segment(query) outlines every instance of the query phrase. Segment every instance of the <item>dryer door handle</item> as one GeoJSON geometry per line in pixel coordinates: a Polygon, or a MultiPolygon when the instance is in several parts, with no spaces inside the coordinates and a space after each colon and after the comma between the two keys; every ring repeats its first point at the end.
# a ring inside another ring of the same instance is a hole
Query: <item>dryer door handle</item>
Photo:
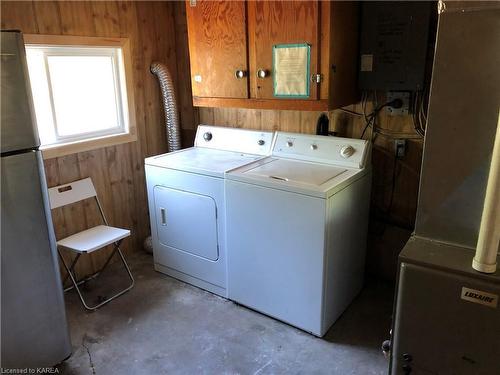
{"type": "Polygon", "coordinates": [[[167,222],[166,224],[166,209],[164,208],[160,208],[161,225],[166,226],[167,222]]]}

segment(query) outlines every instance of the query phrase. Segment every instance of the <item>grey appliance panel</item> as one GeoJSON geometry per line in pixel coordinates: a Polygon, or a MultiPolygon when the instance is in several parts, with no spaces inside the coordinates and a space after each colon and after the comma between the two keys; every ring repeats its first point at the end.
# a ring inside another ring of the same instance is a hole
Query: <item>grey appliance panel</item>
{"type": "MultiPolygon", "coordinates": [[[[449,374],[457,375],[466,374],[487,375],[494,374],[499,369],[500,347],[498,340],[500,329],[500,306],[495,308],[467,301],[461,298],[463,287],[493,294],[500,295],[500,284],[490,282],[455,272],[454,270],[434,268],[403,261],[400,270],[392,352],[391,375],[412,373],[410,374],[449,374]]],[[[468,263],[472,260],[472,253],[468,263]]]]}
{"type": "Polygon", "coordinates": [[[1,153],[30,149],[35,148],[39,146],[39,140],[35,122],[35,117],[30,85],[26,61],[26,57],[22,35],[20,32],[10,31],[1,31],[1,116],[0,120],[1,124],[1,153]]]}
{"type": "Polygon", "coordinates": [[[1,319],[1,366],[15,368],[51,366],[60,362],[71,354],[71,346],[68,333],[64,302],[53,229],[51,219],[41,153],[37,150],[16,155],[1,157],[1,319]]]}
{"type": "Polygon", "coordinates": [[[372,56],[373,60],[372,70],[359,69],[359,87],[363,90],[422,90],[424,82],[424,77],[429,39],[429,28],[432,11],[437,12],[435,3],[426,1],[404,2],[385,1],[387,2],[369,1],[362,4],[362,17],[360,43],[360,58],[372,56]]]}
{"type": "Polygon", "coordinates": [[[446,11],[440,15],[430,98],[427,132],[425,141],[415,233],[420,236],[472,248],[476,245],[495,133],[499,117],[498,106],[500,98],[500,9],[489,9],[485,10],[463,11],[446,11]]]}

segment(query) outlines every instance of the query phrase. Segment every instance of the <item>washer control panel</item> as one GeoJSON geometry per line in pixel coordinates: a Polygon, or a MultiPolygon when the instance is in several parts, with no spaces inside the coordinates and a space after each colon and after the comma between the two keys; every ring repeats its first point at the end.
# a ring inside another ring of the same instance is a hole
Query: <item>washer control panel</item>
{"type": "Polygon", "coordinates": [[[326,136],[322,136],[294,133],[277,132],[274,146],[271,155],[292,158],[296,158],[329,164],[334,164],[351,167],[360,168],[364,168],[369,150],[369,142],[365,140],[326,136]]]}
{"type": "Polygon", "coordinates": [[[271,151],[273,140],[273,132],[268,132],[240,129],[236,128],[199,125],[197,129],[195,140],[195,147],[201,147],[228,151],[232,151],[260,155],[269,155],[271,151]]]}

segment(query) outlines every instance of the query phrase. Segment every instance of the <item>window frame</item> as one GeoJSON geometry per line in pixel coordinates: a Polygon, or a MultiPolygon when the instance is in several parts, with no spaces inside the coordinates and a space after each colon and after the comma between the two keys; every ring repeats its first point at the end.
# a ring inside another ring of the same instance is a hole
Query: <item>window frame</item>
{"type": "MultiPolygon", "coordinates": [[[[121,49],[121,62],[118,55],[113,62],[113,69],[118,69],[119,63],[123,63],[123,74],[118,70],[118,79],[124,82],[115,82],[121,105],[127,109],[126,113],[120,108],[118,114],[120,118],[122,132],[116,133],[116,127],[112,129],[114,134],[109,134],[111,129],[74,136],[60,136],[56,134],[59,143],[47,145],[40,147],[44,159],[48,159],[120,144],[136,141],[137,137],[135,113],[134,87],[132,61],[130,47],[130,42],[128,38],[118,38],[51,35],[29,34],[24,34],[25,46],[50,47],[60,48],[69,47],[81,48],[81,52],[84,48],[99,48],[104,47],[121,49]]],[[[53,99],[51,91],[50,76],[48,62],[45,61],[50,94],[52,103],[53,99]]],[[[53,112],[54,126],[57,133],[57,119],[53,112]]]]}

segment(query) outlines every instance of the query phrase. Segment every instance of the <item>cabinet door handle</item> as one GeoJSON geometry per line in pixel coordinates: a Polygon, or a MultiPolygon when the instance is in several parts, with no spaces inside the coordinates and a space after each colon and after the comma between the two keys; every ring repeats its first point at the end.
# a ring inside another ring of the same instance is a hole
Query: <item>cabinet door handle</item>
{"type": "Polygon", "coordinates": [[[262,79],[268,77],[269,75],[269,70],[263,69],[259,69],[257,72],[257,77],[262,79]]]}
{"type": "Polygon", "coordinates": [[[237,79],[241,79],[245,77],[246,77],[247,73],[245,70],[236,70],[235,72],[235,76],[237,79]]]}
{"type": "Polygon", "coordinates": [[[165,226],[167,224],[166,221],[166,209],[164,208],[160,208],[161,224],[161,225],[165,226]]]}

